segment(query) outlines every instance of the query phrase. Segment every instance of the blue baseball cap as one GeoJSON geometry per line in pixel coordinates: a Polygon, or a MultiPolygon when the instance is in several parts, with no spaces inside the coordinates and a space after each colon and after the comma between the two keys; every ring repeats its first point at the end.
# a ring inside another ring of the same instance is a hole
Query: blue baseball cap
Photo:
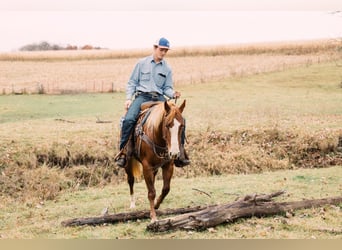
{"type": "Polygon", "coordinates": [[[161,48],[165,48],[170,49],[170,44],[168,40],[165,38],[163,37],[157,40],[156,41],[154,44],[154,46],[157,46],[161,48]]]}

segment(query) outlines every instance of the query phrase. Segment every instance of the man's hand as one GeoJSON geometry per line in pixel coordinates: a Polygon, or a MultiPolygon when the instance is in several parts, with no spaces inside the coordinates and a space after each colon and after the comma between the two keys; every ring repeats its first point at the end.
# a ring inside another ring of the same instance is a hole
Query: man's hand
{"type": "Polygon", "coordinates": [[[180,97],[181,95],[181,93],[177,91],[176,90],[173,96],[174,99],[176,99],[180,97]]]}
{"type": "Polygon", "coordinates": [[[132,102],[131,100],[126,100],[126,101],[124,105],[125,110],[127,111],[129,108],[132,102]]]}

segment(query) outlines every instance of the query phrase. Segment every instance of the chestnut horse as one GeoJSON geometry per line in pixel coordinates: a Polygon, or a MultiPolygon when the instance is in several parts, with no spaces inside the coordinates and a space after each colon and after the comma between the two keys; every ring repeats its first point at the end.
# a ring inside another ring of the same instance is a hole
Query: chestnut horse
{"type": "Polygon", "coordinates": [[[128,153],[128,161],[125,169],[127,174],[127,180],[129,185],[131,198],[131,208],[135,208],[135,201],[133,188],[135,178],[141,177],[141,171],[140,164],[141,162],[143,174],[148,191],[148,198],[150,205],[150,215],[152,222],[157,220],[155,209],[158,209],[160,205],[170,190],[170,184],[174,169],[174,159],[179,156],[180,150],[180,146],[181,134],[184,127],[184,118],[181,116],[185,106],[185,99],[179,108],[173,103],[167,101],[148,104],[149,108],[144,108],[142,104],[142,111],[138,120],[133,138],[130,142],[128,153]],[[162,170],[163,185],[161,193],[155,203],[156,194],[155,185],[155,177],[160,167],[162,170]]]}

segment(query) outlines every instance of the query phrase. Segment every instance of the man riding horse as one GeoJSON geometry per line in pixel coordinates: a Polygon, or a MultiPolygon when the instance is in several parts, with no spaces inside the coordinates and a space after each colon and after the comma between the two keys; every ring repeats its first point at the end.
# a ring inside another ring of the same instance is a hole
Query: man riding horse
{"type": "MultiPolygon", "coordinates": [[[[153,54],[142,59],[137,63],[127,84],[126,95],[125,108],[127,112],[122,123],[120,145],[120,151],[115,160],[117,166],[121,167],[125,167],[127,162],[127,157],[126,146],[138,118],[141,108],[141,103],[152,101],[166,101],[164,95],[170,98],[179,98],[181,93],[173,89],[172,72],[171,68],[164,59],[164,57],[170,48],[170,42],[165,38],[160,38],[154,43],[153,54]]],[[[185,126],[181,136],[180,155],[174,162],[177,167],[183,167],[190,164],[190,161],[184,149],[185,137],[185,126]]]]}

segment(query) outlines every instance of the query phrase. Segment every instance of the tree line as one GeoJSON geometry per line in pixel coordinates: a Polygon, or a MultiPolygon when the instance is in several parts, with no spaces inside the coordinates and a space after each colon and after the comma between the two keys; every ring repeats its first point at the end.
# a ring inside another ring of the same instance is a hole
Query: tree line
{"type": "Polygon", "coordinates": [[[46,41],[43,41],[39,43],[33,43],[25,45],[19,48],[20,51],[47,51],[66,50],[84,50],[103,49],[100,47],[95,47],[91,45],[87,45],[89,44],[83,46],[69,45],[63,46],[56,44],[52,44],[46,41]]]}

